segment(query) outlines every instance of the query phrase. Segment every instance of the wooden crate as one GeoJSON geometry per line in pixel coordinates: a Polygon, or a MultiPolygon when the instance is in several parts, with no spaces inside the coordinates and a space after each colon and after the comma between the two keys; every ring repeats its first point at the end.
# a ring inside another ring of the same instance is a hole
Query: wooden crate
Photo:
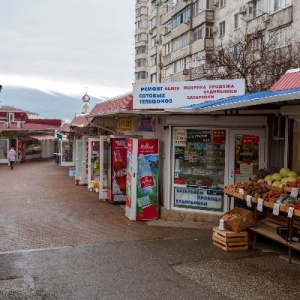
{"type": "Polygon", "coordinates": [[[213,241],[213,245],[225,251],[237,251],[248,250],[248,244],[249,240],[247,231],[239,232],[241,233],[236,233],[232,231],[226,230],[221,230],[217,227],[213,227],[213,235],[212,237],[213,241]]]}
{"type": "Polygon", "coordinates": [[[266,217],[265,224],[274,228],[285,226],[286,228],[288,225],[288,218],[285,216],[280,216],[282,215],[276,216],[275,216],[272,214],[268,213],[268,215],[266,217]]]}

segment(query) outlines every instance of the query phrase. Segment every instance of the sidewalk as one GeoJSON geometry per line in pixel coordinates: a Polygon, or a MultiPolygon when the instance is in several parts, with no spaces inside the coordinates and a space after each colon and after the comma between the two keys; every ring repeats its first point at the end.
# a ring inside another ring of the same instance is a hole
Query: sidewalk
{"type": "Polygon", "coordinates": [[[32,249],[46,249],[67,246],[88,245],[118,241],[167,239],[186,237],[198,237],[202,235],[211,235],[213,224],[209,223],[198,224],[200,223],[189,224],[177,222],[168,222],[160,220],[134,222],[125,217],[124,205],[113,205],[108,202],[100,201],[95,193],[88,191],[87,186],[75,186],[74,177],[69,177],[69,169],[58,165],[52,160],[28,162],[15,165],[12,171],[7,165],[0,165],[0,176],[1,180],[0,191],[0,253],[32,249]]]}

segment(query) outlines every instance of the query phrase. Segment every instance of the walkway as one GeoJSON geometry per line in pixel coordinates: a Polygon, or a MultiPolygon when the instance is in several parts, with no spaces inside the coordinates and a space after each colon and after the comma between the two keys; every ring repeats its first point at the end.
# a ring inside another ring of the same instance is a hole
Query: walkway
{"type": "Polygon", "coordinates": [[[128,220],[125,216],[124,206],[116,205],[98,200],[96,193],[89,192],[86,186],[75,186],[74,177],[69,177],[69,169],[55,164],[54,160],[27,162],[19,164],[11,171],[7,165],[0,165],[0,253],[30,249],[41,249],[67,246],[88,245],[118,241],[168,239],[187,237],[199,237],[199,235],[212,235],[212,224],[200,224],[181,224],[164,222],[160,220],[146,222],[142,221],[136,222],[128,220]]]}

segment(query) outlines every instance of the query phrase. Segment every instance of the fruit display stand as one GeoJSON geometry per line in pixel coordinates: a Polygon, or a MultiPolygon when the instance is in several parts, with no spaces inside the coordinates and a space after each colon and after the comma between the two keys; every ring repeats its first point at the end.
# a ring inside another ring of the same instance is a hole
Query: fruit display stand
{"type": "MultiPolygon", "coordinates": [[[[274,198],[267,201],[257,196],[248,195],[241,189],[237,192],[225,186],[224,192],[229,198],[231,203],[231,198],[233,197],[246,202],[247,207],[254,209],[254,226],[249,229],[253,232],[253,249],[256,249],[256,238],[257,234],[264,236],[287,247],[288,251],[289,263],[291,263],[292,250],[300,251],[300,244],[299,240],[300,236],[300,210],[291,208],[289,204],[283,205],[276,204],[276,199],[274,198]],[[260,216],[264,216],[263,223],[260,219],[260,216]],[[296,237],[294,235],[296,231],[296,237]]],[[[289,187],[280,188],[268,186],[269,191],[274,191],[274,194],[279,193],[283,194],[288,193],[295,193],[299,194],[298,189],[294,190],[289,187]]]]}

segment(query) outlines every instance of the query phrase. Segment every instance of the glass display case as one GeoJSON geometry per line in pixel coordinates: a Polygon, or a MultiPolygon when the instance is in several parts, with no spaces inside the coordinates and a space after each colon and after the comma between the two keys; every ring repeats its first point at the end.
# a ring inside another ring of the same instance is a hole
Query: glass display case
{"type": "Polygon", "coordinates": [[[225,140],[226,134],[225,130],[194,130],[186,129],[186,138],[184,144],[175,143],[174,152],[174,184],[183,184],[190,187],[206,186],[213,187],[219,187],[223,188],[224,184],[225,154],[225,140]]]}
{"type": "Polygon", "coordinates": [[[226,130],[208,129],[175,129],[173,134],[174,146],[173,144],[174,162],[174,205],[178,207],[219,211],[223,210],[224,204],[223,187],[224,189],[225,160],[225,152],[226,130]]]}

